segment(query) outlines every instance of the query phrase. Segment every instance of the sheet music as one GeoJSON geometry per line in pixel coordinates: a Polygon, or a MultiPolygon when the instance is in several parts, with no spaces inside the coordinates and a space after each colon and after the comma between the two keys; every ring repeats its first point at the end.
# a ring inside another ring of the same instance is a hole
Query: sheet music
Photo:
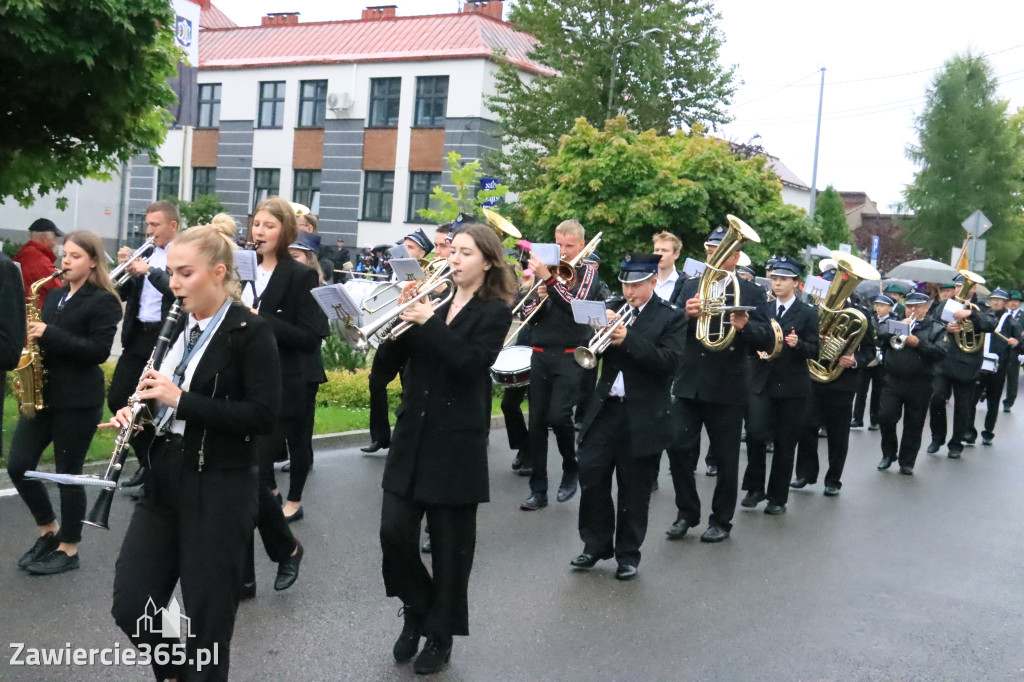
{"type": "Polygon", "coordinates": [[[257,255],[255,251],[245,250],[235,250],[233,255],[234,259],[234,270],[236,279],[241,282],[255,282],[256,278],[257,259],[257,255]]]}
{"type": "Polygon", "coordinates": [[[684,263],[682,270],[683,274],[689,277],[699,277],[703,272],[706,267],[705,263],[695,260],[691,258],[687,258],[684,263]]]}
{"type": "Polygon", "coordinates": [[[557,244],[549,243],[533,243],[531,247],[531,253],[537,257],[544,265],[551,266],[555,266],[559,264],[561,260],[560,252],[560,248],[557,244]]]}
{"type": "Polygon", "coordinates": [[[409,253],[404,244],[397,244],[388,249],[389,260],[410,258],[409,253]]]}
{"type": "Polygon", "coordinates": [[[819,276],[811,276],[806,280],[804,287],[804,292],[818,300],[822,300],[826,297],[831,283],[819,276]]]}
{"type": "Polygon", "coordinates": [[[85,485],[112,488],[117,487],[115,482],[94,476],[88,475],[61,474],[57,473],[33,471],[27,471],[24,477],[33,479],[44,480],[63,484],[78,485],[85,485]]]}
{"type": "Polygon", "coordinates": [[[349,295],[343,284],[332,284],[311,289],[311,293],[329,319],[342,321],[359,319],[359,308],[349,295]]]}
{"type": "Polygon", "coordinates": [[[900,321],[889,319],[884,322],[884,331],[895,336],[908,335],[910,334],[910,322],[900,321]]]}
{"type": "Polygon", "coordinates": [[[391,258],[389,262],[395,277],[395,281],[402,282],[423,280],[426,276],[418,261],[415,259],[406,257],[404,258],[391,258]]]}
{"type": "Polygon", "coordinates": [[[955,312],[964,309],[964,305],[958,301],[950,297],[946,302],[941,314],[941,320],[948,323],[951,323],[955,321],[953,316],[955,312]]]}
{"type": "Polygon", "coordinates": [[[576,323],[597,327],[605,326],[608,322],[605,303],[602,301],[578,300],[572,300],[571,305],[576,323]]]}

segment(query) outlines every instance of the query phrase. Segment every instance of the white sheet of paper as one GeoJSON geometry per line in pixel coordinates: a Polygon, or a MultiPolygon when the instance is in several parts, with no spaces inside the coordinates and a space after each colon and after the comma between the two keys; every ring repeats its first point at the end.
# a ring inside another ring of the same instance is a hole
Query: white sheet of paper
{"type": "Polygon", "coordinates": [[[395,277],[395,281],[400,282],[417,281],[425,279],[426,276],[422,268],[417,260],[412,258],[391,258],[389,262],[395,277]]]}
{"type": "Polygon", "coordinates": [[[32,471],[26,471],[24,477],[40,480],[46,480],[52,482],[64,484],[82,485],[86,485],[110,488],[116,488],[116,483],[91,475],[79,475],[32,471]]]}
{"type": "Polygon", "coordinates": [[[409,253],[404,244],[397,244],[389,249],[388,250],[389,259],[398,259],[409,258],[409,253]]]}
{"type": "Polygon", "coordinates": [[[561,260],[560,253],[560,248],[557,244],[549,243],[533,243],[531,246],[531,253],[537,257],[544,265],[550,266],[554,266],[559,264],[561,260]]]}
{"type": "Polygon", "coordinates": [[[687,258],[684,263],[682,270],[683,274],[689,277],[699,277],[703,272],[706,267],[705,263],[695,260],[691,258],[687,258]]]}
{"type": "Polygon", "coordinates": [[[255,282],[256,278],[257,258],[257,252],[248,250],[236,250],[234,253],[234,265],[235,275],[238,281],[245,282],[255,282]]]}
{"type": "Polygon", "coordinates": [[[346,319],[355,320],[359,318],[359,309],[342,284],[332,284],[311,289],[311,293],[329,319],[345,321],[346,319]]]}
{"type": "Polygon", "coordinates": [[[578,323],[598,327],[607,325],[606,307],[604,301],[574,300],[571,303],[575,321],[578,323]]]}
{"type": "Polygon", "coordinates": [[[830,282],[819,276],[811,276],[806,281],[804,287],[804,292],[809,295],[813,296],[817,299],[822,299],[826,296],[830,286],[830,282]]]}
{"type": "Polygon", "coordinates": [[[886,320],[886,331],[894,336],[903,335],[910,335],[910,324],[907,322],[888,319],[890,320],[886,320]]]}
{"type": "Polygon", "coordinates": [[[945,322],[950,323],[955,321],[953,316],[955,312],[964,309],[964,305],[952,298],[947,300],[941,314],[941,320],[945,322]]]}

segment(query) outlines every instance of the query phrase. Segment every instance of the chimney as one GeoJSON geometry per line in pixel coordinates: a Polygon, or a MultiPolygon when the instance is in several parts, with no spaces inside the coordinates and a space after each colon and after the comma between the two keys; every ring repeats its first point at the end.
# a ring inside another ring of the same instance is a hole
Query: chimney
{"type": "Polygon", "coordinates": [[[270,26],[295,25],[299,23],[299,12],[282,12],[280,13],[269,13],[263,17],[261,25],[265,27],[270,26]]]}
{"type": "Polygon", "coordinates": [[[502,21],[503,5],[502,0],[465,0],[462,11],[464,13],[479,13],[496,19],[502,21]]]}
{"type": "Polygon", "coordinates": [[[375,21],[396,18],[397,5],[388,5],[386,6],[371,6],[362,10],[361,21],[375,21]]]}

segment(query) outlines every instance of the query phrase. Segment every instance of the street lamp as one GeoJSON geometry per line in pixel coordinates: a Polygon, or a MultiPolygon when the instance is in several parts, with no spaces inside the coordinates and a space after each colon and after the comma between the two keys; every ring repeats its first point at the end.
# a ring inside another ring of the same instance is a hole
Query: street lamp
{"type": "Polygon", "coordinates": [[[621,48],[627,45],[638,45],[637,40],[660,34],[664,31],[660,28],[654,27],[643,31],[638,38],[624,40],[612,45],[613,53],[613,62],[609,86],[606,119],[612,118],[613,109],[614,89],[616,80],[619,61],[619,57],[621,48]]]}

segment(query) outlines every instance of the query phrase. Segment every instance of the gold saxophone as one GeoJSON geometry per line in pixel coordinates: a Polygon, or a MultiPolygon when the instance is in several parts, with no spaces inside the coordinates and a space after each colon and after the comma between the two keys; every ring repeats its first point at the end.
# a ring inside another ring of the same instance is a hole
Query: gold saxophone
{"type": "MultiPolygon", "coordinates": [[[[962,352],[969,353],[978,353],[984,346],[984,334],[976,331],[970,318],[959,321],[960,331],[953,336],[953,340],[962,352]]],[[[977,308],[970,301],[974,286],[986,283],[984,278],[966,269],[958,270],[964,279],[959,295],[954,298],[967,308],[977,308]]]]}
{"type": "Polygon", "coordinates": [[[807,360],[811,378],[820,383],[827,383],[837,379],[844,369],[839,363],[842,357],[856,350],[869,328],[869,323],[865,315],[854,307],[840,308],[863,280],[880,280],[879,272],[868,263],[845,252],[833,251],[830,257],[837,262],[836,274],[825,297],[819,304],[819,334],[821,338],[818,360],[807,360]]]}
{"type": "Polygon", "coordinates": [[[732,282],[733,296],[732,306],[741,306],[740,288],[738,279],[734,272],[722,269],[725,262],[741,249],[745,242],[761,243],[757,233],[742,220],[732,215],[727,215],[729,226],[726,234],[708,261],[698,284],[698,297],[701,302],[701,311],[697,319],[696,337],[708,350],[717,352],[727,349],[734,341],[736,330],[728,323],[729,309],[723,310],[726,305],[726,291],[728,283],[732,282]],[[717,330],[712,330],[712,321],[716,317],[719,321],[717,330]]]}
{"type": "MultiPolygon", "coordinates": [[[[23,350],[13,378],[13,391],[18,403],[19,414],[27,418],[33,418],[37,412],[45,408],[43,389],[46,372],[43,365],[41,352],[36,339],[29,338],[23,350]]],[[[38,305],[39,289],[49,281],[61,276],[64,271],[58,270],[52,274],[33,283],[26,298],[26,319],[28,324],[41,321],[38,305]]]]}

